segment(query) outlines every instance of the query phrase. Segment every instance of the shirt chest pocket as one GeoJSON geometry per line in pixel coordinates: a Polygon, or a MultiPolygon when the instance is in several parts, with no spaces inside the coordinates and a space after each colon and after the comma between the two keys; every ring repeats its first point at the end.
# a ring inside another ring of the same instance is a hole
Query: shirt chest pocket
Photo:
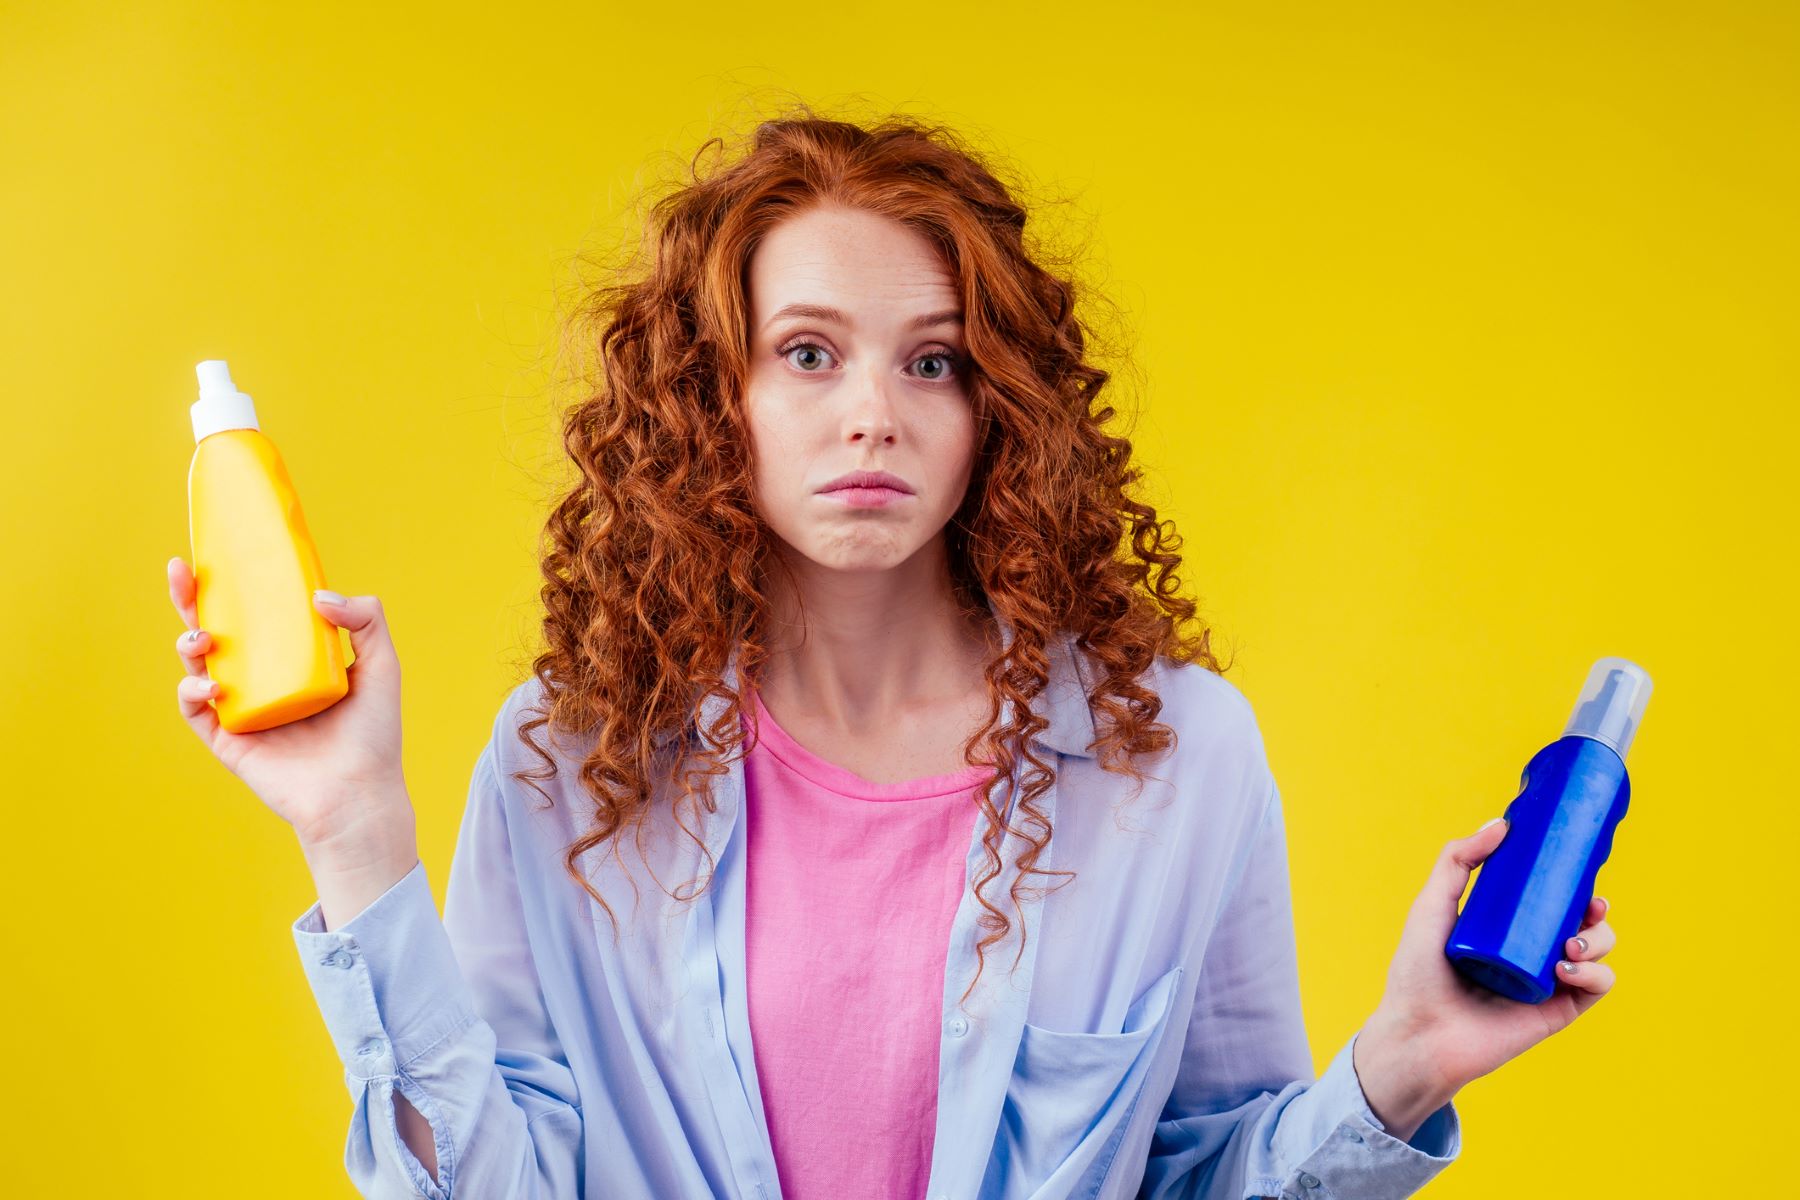
{"type": "Polygon", "coordinates": [[[1024,1200],[1029,1197],[1088,1194],[1104,1174],[1135,1109],[1153,1053],[1168,1022],[1183,968],[1178,965],[1154,981],[1131,1003],[1117,1032],[1064,1032],[1025,1023],[1003,1107],[994,1152],[981,1193],[982,1200],[1024,1200]]]}

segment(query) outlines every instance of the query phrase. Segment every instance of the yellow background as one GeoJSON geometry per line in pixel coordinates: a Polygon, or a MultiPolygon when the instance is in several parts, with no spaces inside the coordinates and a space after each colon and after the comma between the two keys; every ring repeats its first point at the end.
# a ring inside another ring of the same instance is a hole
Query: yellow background
{"type": "Polygon", "coordinates": [[[1035,179],[1047,222],[1089,242],[1091,274],[1120,305],[1138,377],[1120,377],[1156,501],[1187,537],[1185,579],[1239,662],[1230,675],[1255,703],[1287,805],[1304,995],[1318,1067],[1375,1005],[1404,915],[1442,845],[1503,810],[1531,753],[1558,735],[1591,661],[1620,653],[1650,670],[1656,689],[1631,759],[1634,799],[1599,883],[1620,932],[1617,990],[1572,1027],[1465,1089],[1463,1157],[1426,1189],[1431,1196],[1672,1195],[1756,1179],[1792,1126],[1787,874],[1793,870],[1793,633],[1772,611],[1792,583],[1800,21],[1790,4],[927,5],[829,9],[735,5],[13,5],[0,8],[0,354],[5,365],[6,719],[11,815],[0,872],[12,1071],[4,1192],[19,1196],[351,1196],[340,1161],[350,1102],[287,929],[314,896],[290,829],[212,759],[179,718],[166,560],[188,554],[185,485],[197,361],[225,357],[288,463],[333,587],[383,597],[405,666],[406,765],[427,869],[440,899],[474,757],[535,644],[536,534],[561,474],[550,411],[554,322],[587,254],[625,238],[638,190],[787,95],[864,114],[897,107],[961,127],[1035,179]]]}

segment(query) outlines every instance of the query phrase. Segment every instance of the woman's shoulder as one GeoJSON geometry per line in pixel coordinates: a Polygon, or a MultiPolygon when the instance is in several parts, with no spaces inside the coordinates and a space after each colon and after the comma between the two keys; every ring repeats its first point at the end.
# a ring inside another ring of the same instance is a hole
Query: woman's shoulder
{"type": "Polygon", "coordinates": [[[1261,755],[1262,735],[1255,708],[1246,693],[1233,681],[1198,662],[1183,662],[1159,656],[1147,685],[1156,692],[1163,705],[1157,719],[1175,730],[1178,739],[1187,744],[1190,751],[1216,753],[1234,750],[1261,755]]]}
{"type": "Polygon", "coordinates": [[[591,749],[594,739],[591,733],[578,735],[557,727],[548,720],[550,705],[548,691],[541,679],[532,674],[510,688],[502,698],[493,720],[491,745],[500,763],[513,769],[529,764],[542,765],[542,756],[531,747],[541,747],[555,758],[559,772],[568,766],[579,766],[591,749]]]}
{"type": "Polygon", "coordinates": [[[547,717],[546,688],[534,674],[509,688],[499,701],[482,756],[491,768],[501,807],[517,816],[526,811],[540,814],[555,827],[551,832],[556,836],[567,835],[576,805],[565,801],[580,799],[568,791],[587,753],[564,731],[556,732],[547,717]],[[540,788],[553,802],[547,806],[540,788]],[[527,772],[531,783],[520,777],[527,772]]]}
{"type": "Polygon", "coordinates": [[[1160,659],[1151,685],[1164,703],[1157,719],[1174,732],[1174,746],[1156,773],[1170,780],[1184,802],[1176,807],[1191,807],[1207,814],[1206,824],[1215,832],[1221,823],[1246,827],[1253,825],[1266,801],[1273,779],[1261,726],[1252,700],[1235,682],[1199,663],[1186,663],[1160,659]]]}
{"type": "MultiPolygon", "coordinates": [[[[1156,697],[1157,709],[1152,719],[1172,732],[1165,750],[1139,760],[1139,766],[1180,800],[1165,811],[1205,810],[1211,820],[1235,820],[1234,812],[1256,808],[1267,793],[1270,775],[1261,728],[1251,699],[1235,682],[1202,664],[1160,656],[1138,679],[1139,686],[1156,697]]],[[[1103,723],[1092,703],[1101,673],[1090,652],[1076,657],[1087,704],[1072,706],[1082,714],[1079,722],[1067,715],[1071,707],[1053,708],[1067,725],[1081,724],[1080,732],[1067,735],[1065,740],[1084,743],[1103,723]]],[[[1088,782],[1095,786],[1126,786],[1107,775],[1098,775],[1088,782]]],[[[1094,763],[1068,763],[1072,768],[1092,768],[1094,763]]]]}

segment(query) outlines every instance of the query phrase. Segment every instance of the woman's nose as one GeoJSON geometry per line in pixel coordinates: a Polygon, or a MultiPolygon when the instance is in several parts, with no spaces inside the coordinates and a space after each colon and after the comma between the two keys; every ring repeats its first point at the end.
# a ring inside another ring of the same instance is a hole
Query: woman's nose
{"type": "Polygon", "coordinates": [[[849,382],[852,392],[849,422],[852,431],[884,438],[892,436],[896,423],[895,398],[892,391],[893,383],[874,369],[869,367],[849,382]]]}

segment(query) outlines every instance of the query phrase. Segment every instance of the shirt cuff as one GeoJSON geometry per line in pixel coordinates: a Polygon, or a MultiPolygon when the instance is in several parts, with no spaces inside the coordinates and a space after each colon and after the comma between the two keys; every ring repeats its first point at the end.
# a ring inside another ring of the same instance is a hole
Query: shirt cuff
{"type": "Polygon", "coordinates": [[[1404,1197],[1420,1189],[1459,1155],[1461,1142],[1460,1117],[1450,1101],[1426,1118],[1409,1141],[1393,1136],[1373,1111],[1353,1068],[1353,1052],[1357,1035],[1351,1036],[1316,1082],[1290,1104],[1281,1121],[1281,1140],[1299,1151],[1285,1160],[1294,1164],[1282,1179],[1265,1181],[1280,1187],[1284,1196],[1300,1196],[1312,1200],[1361,1197],[1404,1197]]]}
{"type": "Polygon", "coordinates": [[[366,1080],[387,1077],[477,1019],[472,994],[460,971],[440,917],[421,861],[366,908],[336,929],[326,930],[320,902],[315,902],[291,926],[303,969],[329,1032],[350,1078],[366,1080]]]}

